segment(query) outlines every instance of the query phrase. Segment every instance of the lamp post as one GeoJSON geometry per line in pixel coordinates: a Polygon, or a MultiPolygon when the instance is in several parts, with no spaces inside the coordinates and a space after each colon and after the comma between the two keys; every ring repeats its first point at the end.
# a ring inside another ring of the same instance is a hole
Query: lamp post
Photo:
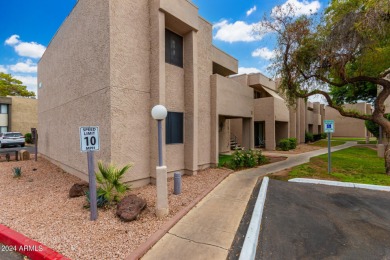
{"type": "Polygon", "coordinates": [[[167,113],[167,109],[162,105],[157,105],[152,108],[151,112],[153,119],[157,120],[158,134],[158,157],[159,163],[156,169],[156,178],[157,194],[156,213],[157,217],[163,217],[169,214],[169,209],[168,201],[167,182],[167,167],[163,166],[162,145],[162,120],[166,119],[167,113]]]}

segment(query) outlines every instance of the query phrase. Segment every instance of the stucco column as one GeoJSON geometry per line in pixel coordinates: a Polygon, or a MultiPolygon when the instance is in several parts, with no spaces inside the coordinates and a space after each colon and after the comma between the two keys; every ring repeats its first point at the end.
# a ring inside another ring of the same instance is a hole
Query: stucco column
{"type": "Polygon", "coordinates": [[[242,121],[242,146],[246,149],[244,150],[253,149],[254,147],[254,125],[253,118],[243,118],[242,121]]]}
{"type": "Polygon", "coordinates": [[[184,147],[185,153],[184,157],[185,173],[192,175],[196,174],[198,169],[198,65],[197,56],[198,52],[197,39],[197,34],[194,30],[184,36],[184,78],[185,82],[184,92],[185,102],[184,125],[184,147]]]}
{"type": "MultiPolygon", "coordinates": [[[[150,80],[151,84],[150,99],[150,110],[157,104],[165,105],[165,81],[166,83],[165,74],[165,15],[163,12],[159,11],[158,6],[154,6],[159,1],[152,1],[150,18],[151,22],[151,52],[150,57],[151,63],[150,80]]],[[[150,169],[151,177],[156,178],[156,166],[158,163],[157,123],[150,115],[150,133],[151,143],[150,169]]],[[[165,119],[162,124],[162,142],[165,143],[165,119]]],[[[166,164],[166,146],[163,144],[163,164],[166,164]]]]}
{"type": "Polygon", "coordinates": [[[296,130],[296,110],[295,112],[294,108],[289,108],[289,137],[293,138],[297,138],[296,130]]]}
{"type": "Polygon", "coordinates": [[[217,112],[217,88],[216,75],[211,75],[210,78],[210,90],[211,100],[210,98],[211,104],[211,116],[210,121],[211,135],[210,141],[211,139],[210,154],[210,160],[211,164],[218,165],[219,159],[219,118],[217,112]]]}
{"type": "Polygon", "coordinates": [[[271,150],[275,150],[276,146],[275,137],[275,121],[266,121],[265,124],[265,135],[266,143],[265,141],[266,149],[271,150]]]}

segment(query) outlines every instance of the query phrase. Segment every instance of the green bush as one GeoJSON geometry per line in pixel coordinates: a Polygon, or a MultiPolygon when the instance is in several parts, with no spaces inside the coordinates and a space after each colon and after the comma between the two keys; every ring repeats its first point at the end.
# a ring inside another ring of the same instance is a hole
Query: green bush
{"type": "Polygon", "coordinates": [[[30,133],[26,133],[24,137],[25,137],[25,142],[31,144],[33,143],[32,134],[30,133]]]}
{"type": "Polygon", "coordinates": [[[297,139],[295,138],[288,138],[290,144],[289,149],[295,149],[297,146],[297,139]]]}
{"type": "Polygon", "coordinates": [[[327,137],[327,133],[321,133],[321,139],[326,139],[327,137]]]}
{"type": "MultiPolygon", "coordinates": [[[[99,208],[106,207],[104,206],[108,205],[108,200],[105,198],[104,193],[101,189],[102,188],[98,188],[97,191],[97,195],[96,193],[97,199],[96,198],[97,203],[97,207],[99,208]]],[[[90,194],[88,190],[85,195],[86,195],[87,203],[86,207],[89,208],[90,206],[90,194]]]]}
{"type": "Polygon", "coordinates": [[[314,134],[313,136],[313,140],[316,141],[323,139],[322,138],[322,134],[314,134]]]}
{"type": "Polygon", "coordinates": [[[314,141],[314,138],[312,133],[306,132],[305,133],[305,143],[312,142],[314,141]]]}
{"type": "Polygon", "coordinates": [[[231,168],[234,169],[245,167],[246,168],[252,168],[265,163],[266,162],[266,158],[262,155],[260,150],[245,150],[247,151],[236,150],[232,155],[232,160],[230,164],[231,168]]]}
{"type": "Polygon", "coordinates": [[[281,150],[286,151],[290,150],[290,140],[288,139],[282,139],[280,140],[278,145],[281,150]]]}

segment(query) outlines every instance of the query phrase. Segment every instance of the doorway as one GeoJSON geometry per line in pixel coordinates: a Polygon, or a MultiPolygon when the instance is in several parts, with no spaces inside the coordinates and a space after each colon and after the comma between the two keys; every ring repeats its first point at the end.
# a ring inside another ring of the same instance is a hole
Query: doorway
{"type": "Polygon", "coordinates": [[[259,121],[261,122],[254,122],[254,133],[255,147],[265,148],[265,122],[263,121],[259,121]]]}

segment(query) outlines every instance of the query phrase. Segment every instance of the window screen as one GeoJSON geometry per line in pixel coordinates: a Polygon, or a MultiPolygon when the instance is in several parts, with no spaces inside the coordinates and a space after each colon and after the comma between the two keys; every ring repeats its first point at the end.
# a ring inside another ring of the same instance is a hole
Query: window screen
{"type": "Polygon", "coordinates": [[[183,67],[183,39],[181,36],[174,33],[166,29],[165,32],[165,59],[166,63],[167,63],[181,67],[183,67]]]}
{"type": "Polygon", "coordinates": [[[8,114],[8,105],[6,104],[1,104],[0,107],[0,113],[3,114],[8,114]]]}
{"type": "Polygon", "coordinates": [[[168,114],[166,120],[166,144],[184,143],[183,142],[183,113],[177,112],[168,112],[168,114]]]}

